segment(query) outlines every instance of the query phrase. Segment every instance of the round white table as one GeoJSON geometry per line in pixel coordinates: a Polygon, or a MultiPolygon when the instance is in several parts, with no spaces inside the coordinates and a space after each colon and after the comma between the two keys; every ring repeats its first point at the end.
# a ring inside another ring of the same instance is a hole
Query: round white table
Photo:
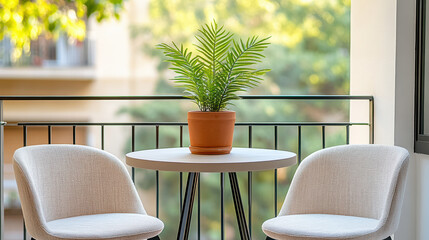
{"type": "Polygon", "coordinates": [[[259,171],[287,167],[296,164],[296,154],[291,152],[276,150],[249,148],[233,148],[230,154],[216,155],[203,155],[191,154],[188,148],[167,148],[163,149],[157,149],[138,151],[126,154],[126,163],[131,167],[163,171],[189,172],[179,227],[177,239],[188,239],[189,230],[195,193],[198,182],[200,172],[228,172],[230,181],[231,187],[241,239],[250,240],[250,236],[246,221],[239,188],[236,172],[245,171],[259,171]]]}

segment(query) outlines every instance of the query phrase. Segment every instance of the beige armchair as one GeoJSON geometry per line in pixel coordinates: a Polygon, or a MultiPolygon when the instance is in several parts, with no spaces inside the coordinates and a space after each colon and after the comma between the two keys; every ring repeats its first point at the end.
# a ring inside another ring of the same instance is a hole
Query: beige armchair
{"type": "Polygon", "coordinates": [[[139,240],[148,238],[159,239],[157,235],[163,230],[164,225],[159,219],[147,215],[139,198],[136,190],[123,163],[114,156],[104,151],[90,147],[74,145],[41,145],[21,148],[16,151],[14,157],[14,169],[25,222],[29,234],[36,239],[44,240],[103,239],[139,240]]]}
{"type": "Polygon", "coordinates": [[[342,239],[355,240],[375,240],[390,239],[398,227],[405,186],[409,154],[405,149],[399,147],[376,145],[350,145],[329,148],[313,153],[302,162],[295,175],[283,206],[278,216],[263,223],[262,228],[268,239],[290,240],[342,239]]]}

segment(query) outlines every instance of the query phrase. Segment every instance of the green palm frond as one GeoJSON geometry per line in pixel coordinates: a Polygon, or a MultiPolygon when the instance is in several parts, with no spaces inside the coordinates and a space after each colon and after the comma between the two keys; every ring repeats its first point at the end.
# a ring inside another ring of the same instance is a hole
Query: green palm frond
{"type": "Polygon", "coordinates": [[[215,21],[210,25],[203,26],[196,38],[199,44],[196,45],[199,56],[192,57],[192,53],[190,52],[181,45],[180,48],[173,42],[173,47],[166,44],[159,44],[158,48],[163,50],[168,62],[172,64],[171,69],[175,71],[177,75],[173,80],[180,84],[180,86],[185,88],[185,93],[196,102],[201,111],[220,111],[226,108],[231,102],[231,100],[238,99],[237,93],[255,87],[263,80],[261,76],[270,70],[268,69],[256,69],[254,65],[261,62],[264,57],[262,53],[269,45],[267,37],[260,40],[255,36],[251,37],[245,42],[232,40],[233,35],[222,27],[219,27],[215,21]]]}
{"type": "Polygon", "coordinates": [[[225,108],[232,99],[238,99],[237,92],[243,91],[256,86],[263,80],[260,76],[269,71],[268,69],[257,70],[251,67],[260,62],[263,57],[265,56],[260,53],[270,44],[266,41],[270,38],[265,38],[259,41],[257,36],[248,39],[246,43],[241,40],[237,42],[233,40],[233,45],[227,57],[226,62],[223,66],[224,76],[216,82],[218,88],[222,94],[218,97],[218,104],[219,108],[225,108]]]}
{"type": "Polygon", "coordinates": [[[194,100],[200,108],[204,105],[207,100],[204,93],[206,92],[203,77],[204,77],[203,70],[203,65],[199,62],[198,57],[192,57],[192,53],[190,52],[181,45],[180,48],[173,42],[173,47],[166,44],[159,44],[157,47],[165,52],[163,53],[169,58],[166,60],[174,66],[170,68],[178,74],[173,80],[181,84],[185,88],[185,92],[189,94],[188,97],[194,100]]]}
{"type": "Polygon", "coordinates": [[[207,24],[199,31],[200,35],[195,36],[198,41],[200,45],[196,45],[197,49],[201,55],[200,56],[200,60],[206,65],[206,69],[211,71],[209,73],[209,80],[214,80],[217,72],[221,69],[222,63],[227,55],[230,45],[233,34],[224,30],[223,26],[219,28],[215,21],[209,26],[207,24]]]}

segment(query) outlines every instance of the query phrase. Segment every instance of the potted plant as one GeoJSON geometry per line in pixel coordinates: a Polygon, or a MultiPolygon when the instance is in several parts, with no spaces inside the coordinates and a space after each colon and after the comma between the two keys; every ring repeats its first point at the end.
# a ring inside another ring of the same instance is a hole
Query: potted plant
{"type": "Polygon", "coordinates": [[[223,26],[219,27],[214,20],[212,24],[203,26],[195,37],[198,42],[195,46],[199,55],[194,56],[182,43],[179,47],[173,41],[172,46],[163,43],[156,46],[164,52],[167,59],[172,65],[171,69],[177,74],[173,79],[181,87],[185,88],[185,95],[198,105],[199,111],[188,111],[188,123],[190,138],[190,152],[197,154],[226,154],[231,151],[235,121],[235,111],[226,111],[232,100],[239,99],[237,92],[245,91],[257,85],[264,79],[260,77],[270,69],[256,69],[254,65],[260,62],[264,58],[263,51],[269,45],[268,38],[260,39],[256,36],[250,37],[246,41],[233,39],[233,34],[225,30],[223,26]]]}

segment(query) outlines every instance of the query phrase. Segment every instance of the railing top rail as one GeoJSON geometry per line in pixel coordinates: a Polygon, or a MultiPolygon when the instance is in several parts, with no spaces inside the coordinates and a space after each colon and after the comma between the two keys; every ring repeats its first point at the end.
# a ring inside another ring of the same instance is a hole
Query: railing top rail
{"type": "MultiPolygon", "coordinates": [[[[185,96],[179,95],[146,95],[142,96],[0,96],[0,100],[10,101],[14,101],[41,100],[172,100],[189,99],[185,96]]],[[[355,95],[241,95],[240,98],[243,99],[278,99],[301,100],[373,100],[373,96],[355,95]]]]}
{"type": "MultiPolygon", "coordinates": [[[[100,123],[92,122],[20,122],[16,123],[7,123],[8,126],[135,126],[179,126],[188,125],[188,122],[98,122],[100,123]]],[[[363,125],[368,125],[368,123],[360,122],[236,122],[235,125],[238,126],[294,126],[340,126],[363,125]]]]}

